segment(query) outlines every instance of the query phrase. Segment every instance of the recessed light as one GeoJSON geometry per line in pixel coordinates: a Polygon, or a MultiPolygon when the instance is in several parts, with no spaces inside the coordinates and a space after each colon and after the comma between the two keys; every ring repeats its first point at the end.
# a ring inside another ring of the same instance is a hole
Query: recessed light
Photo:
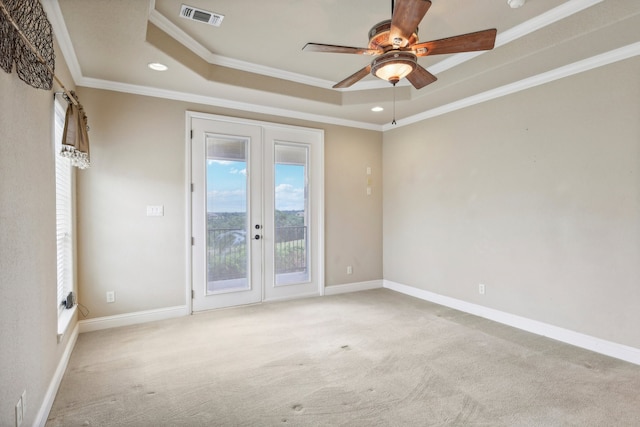
{"type": "Polygon", "coordinates": [[[155,62],[153,63],[149,63],[148,66],[151,69],[157,71],[165,71],[169,68],[165,65],[160,63],[155,62]]]}
{"type": "Polygon", "coordinates": [[[512,8],[519,8],[523,6],[524,5],[526,0],[507,0],[508,5],[512,8]]]}
{"type": "Polygon", "coordinates": [[[371,111],[376,112],[380,112],[384,110],[384,108],[379,106],[378,106],[371,108],[371,111]]]}

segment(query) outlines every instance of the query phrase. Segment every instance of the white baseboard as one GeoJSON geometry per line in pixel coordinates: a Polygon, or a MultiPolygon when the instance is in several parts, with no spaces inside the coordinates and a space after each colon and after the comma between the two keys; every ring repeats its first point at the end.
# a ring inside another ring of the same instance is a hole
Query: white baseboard
{"type": "Polygon", "coordinates": [[[354,283],[339,285],[329,286],[325,287],[324,291],[324,295],[334,295],[353,292],[375,289],[382,288],[383,286],[383,280],[371,280],[373,281],[359,282],[354,283]]]}
{"type": "Polygon", "coordinates": [[[190,315],[189,308],[186,305],[150,310],[103,317],[79,321],[79,332],[81,333],[137,324],[153,321],[162,320],[190,315]]]}
{"type": "Polygon", "coordinates": [[[441,305],[517,328],[529,332],[557,340],[572,345],[635,364],[640,365],[640,349],[605,340],[541,322],[475,304],[386,280],[383,280],[383,287],[392,290],[441,305]]]}
{"type": "Polygon", "coordinates": [[[73,350],[75,346],[79,332],[79,326],[77,322],[73,329],[61,358],[59,362],[53,377],[45,394],[44,398],[33,425],[36,426],[44,427],[48,418],[49,414],[54,402],[56,395],[65,372],[73,350]]]}

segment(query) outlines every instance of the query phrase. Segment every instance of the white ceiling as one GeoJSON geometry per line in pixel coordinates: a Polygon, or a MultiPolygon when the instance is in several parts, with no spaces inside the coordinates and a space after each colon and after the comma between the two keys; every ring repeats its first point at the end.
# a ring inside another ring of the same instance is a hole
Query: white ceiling
{"type": "MultiPolygon", "coordinates": [[[[391,17],[391,2],[387,0],[237,0],[44,0],[44,5],[76,85],[129,92],[265,113],[382,130],[391,128],[394,91],[390,84],[369,76],[347,90],[334,90],[331,86],[368,64],[370,56],[303,52],[302,47],[308,42],[360,47],[367,47],[369,29],[375,24],[391,17]],[[222,25],[218,27],[184,19],[179,14],[182,3],[224,15],[222,25]],[[146,67],[149,62],[161,62],[170,67],[166,72],[153,72],[146,67]],[[386,109],[380,113],[370,112],[378,104],[386,109]]],[[[636,0],[528,0],[522,8],[511,9],[505,0],[432,0],[432,6],[419,26],[419,41],[427,41],[490,28],[499,30],[495,49],[477,54],[445,55],[419,58],[419,63],[438,77],[438,81],[418,91],[404,81],[395,89],[397,122],[400,126],[640,54],[640,3],[636,0]]]]}

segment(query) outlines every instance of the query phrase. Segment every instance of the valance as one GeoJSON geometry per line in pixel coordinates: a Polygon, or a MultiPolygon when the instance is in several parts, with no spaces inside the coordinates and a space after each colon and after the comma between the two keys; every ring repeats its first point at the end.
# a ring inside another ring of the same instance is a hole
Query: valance
{"type": "MultiPolygon", "coordinates": [[[[88,125],[87,117],[82,106],[79,102],[76,104],[68,99],[68,106],[66,112],[62,143],[61,156],[69,158],[72,165],[82,169],[90,167],[88,125]]],[[[77,102],[78,98],[74,92],[70,93],[77,102]]]]}

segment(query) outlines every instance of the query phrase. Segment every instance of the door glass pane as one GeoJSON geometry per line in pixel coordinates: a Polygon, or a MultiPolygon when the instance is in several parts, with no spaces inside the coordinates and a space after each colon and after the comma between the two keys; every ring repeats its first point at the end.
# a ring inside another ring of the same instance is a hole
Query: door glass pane
{"type": "Polygon", "coordinates": [[[275,286],[303,283],[310,281],[309,260],[309,245],[308,238],[309,234],[308,197],[308,147],[303,145],[295,145],[283,143],[275,143],[275,186],[274,190],[275,198],[275,243],[274,248],[275,270],[275,286]]]}
{"type": "Polygon", "coordinates": [[[248,228],[247,203],[248,192],[247,188],[247,139],[223,136],[207,137],[206,191],[207,219],[207,294],[241,291],[250,289],[250,282],[248,278],[248,247],[247,232],[248,228]]]}

